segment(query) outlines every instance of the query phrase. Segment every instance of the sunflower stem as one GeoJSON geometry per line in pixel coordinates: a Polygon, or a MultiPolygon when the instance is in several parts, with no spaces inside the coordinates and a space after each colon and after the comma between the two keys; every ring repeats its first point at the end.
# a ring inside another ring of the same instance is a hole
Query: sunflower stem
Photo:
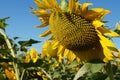
{"type": "Polygon", "coordinates": [[[107,71],[109,78],[109,80],[114,80],[112,67],[110,60],[107,64],[107,71]]]}
{"type": "MultiPolygon", "coordinates": [[[[3,35],[4,39],[5,40],[7,45],[11,52],[12,57],[15,58],[16,58],[16,55],[14,50],[11,44],[11,43],[8,38],[4,31],[1,29],[0,30],[0,34],[3,35]]],[[[16,80],[19,80],[19,73],[18,64],[13,61],[13,65],[16,75],[16,80]]]]}
{"type": "Polygon", "coordinates": [[[39,67],[39,70],[40,68],[42,72],[46,74],[46,75],[50,80],[54,80],[52,78],[43,68],[39,67]]]}

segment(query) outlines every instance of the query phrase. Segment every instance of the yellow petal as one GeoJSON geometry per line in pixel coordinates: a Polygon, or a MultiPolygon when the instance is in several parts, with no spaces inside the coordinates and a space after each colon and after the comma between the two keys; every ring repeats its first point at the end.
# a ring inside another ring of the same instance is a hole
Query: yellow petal
{"type": "MultiPolygon", "coordinates": [[[[104,41],[100,40],[100,42],[103,48],[103,52],[107,59],[109,60],[113,60],[114,59],[114,55],[112,53],[107,47],[106,45],[105,47],[106,43],[104,41]]],[[[106,40],[106,42],[107,42],[107,41],[106,40]]]]}
{"type": "Polygon", "coordinates": [[[7,78],[10,80],[16,80],[16,77],[14,72],[10,71],[7,69],[5,69],[5,73],[7,78]]]}
{"type": "Polygon", "coordinates": [[[54,36],[53,35],[47,40],[54,40],[54,36]]]}
{"type": "Polygon", "coordinates": [[[71,50],[65,49],[63,56],[67,56],[65,57],[70,56],[68,55],[70,51],[71,50]]]}
{"type": "Polygon", "coordinates": [[[31,58],[30,59],[30,55],[28,53],[25,58],[25,63],[29,63],[31,58]]]}
{"type": "Polygon", "coordinates": [[[47,0],[48,3],[54,8],[59,8],[56,0],[47,0]]]}
{"type": "Polygon", "coordinates": [[[75,0],[71,0],[69,1],[69,5],[70,13],[71,13],[75,10],[76,4],[75,0]]]}
{"type": "Polygon", "coordinates": [[[103,27],[99,27],[97,28],[101,33],[102,34],[107,36],[116,37],[120,37],[120,35],[113,31],[114,30],[107,29],[103,27]]]}
{"type": "Polygon", "coordinates": [[[34,1],[37,5],[39,8],[44,9],[51,9],[51,5],[49,4],[47,0],[42,0],[44,1],[38,0],[34,0],[34,1]]]}
{"type": "Polygon", "coordinates": [[[34,10],[33,14],[40,15],[40,17],[43,16],[50,16],[50,14],[46,11],[42,9],[43,10],[34,10]]]}
{"type": "Polygon", "coordinates": [[[54,49],[52,43],[53,42],[48,41],[46,42],[47,46],[46,44],[46,49],[48,53],[51,57],[57,57],[57,55],[58,49],[54,47],[54,49]]]}
{"type": "Polygon", "coordinates": [[[106,64],[107,63],[109,62],[108,58],[105,57],[103,60],[106,64]]]}
{"type": "Polygon", "coordinates": [[[94,24],[95,28],[96,28],[100,27],[104,25],[104,23],[98,20],[94,20],[92,23],[93,26],[94,24]]]}
{"type": "Polygon", "coordinates": [[[61,63],[63,58],[62,54],[57,55],[58,57],[58,62],[60,62],[61,63]]]}
{"type": "Polygon", "coordinates": [[[43,0],[43,1],[46,6],[46,7],[51,8],[53,8],[50,6],[52,6],[49,2],[49,0],[43,0]]]}
{"type": "Polygon", "coordinates": [[[54,41],[52,44],[52,48],[54,49],[58,48],[59,44],[59,42],[58,41],[54,41]]]}
{"type": "Polygon", "coordinates": [[[120,60],[120,49],[118,53],[118,57],[120,60]]]}
{"type": "Polygon", "coordinates": [[[88,6],[91,6],[93,4],[91,3],[83,3],[81,9],[81,10],[83,13],[87,11],[88,10],[88,6]]]}
{"type": "Polygon", "coordinates": [[[44,37],[49,35],[50,33],[51,35],[51,32],[48,28],[48,30],[41,34],[40,33],[40,37],[44,37]]]}
{"type": "Polygon", "coordinates": [[[98,14],[100,15],[95,17],[97,18],[95,19],[100,19],[107,14],[111,13],[110,12],[110,11],[103,8],[92,8],[91,10],[97,13],[98,14]]]}
{"type": "Polygon", "coordinates": [[[47,26],[48,25],[50,24],[47,22],[46,22],[41,24],[35,27],[38,28],[42,28],[47,26]]]}
{"type": "Polygon", "coordinates": [[[103,8],[93,8],[90,10],[96,11],[94,12],[105,14],[109,14],[110,12],[110,11],[103,8]]]}
{"type": "Polygon", "coordinates": [[[46,41],[42,46],[42,56],[45,57],[45,56],[50,57],[50,56],[47,49],[48,45],[46,41]]]}
{"type": "Polygon", "coordinates": [[[118,52],[118,49],[117,51],[116,47],[113,42],[108,39],[102,35],[98,34],[99,38],[100,36],[100,41],[103,42],[101,43],[105,45],[103,46],[105,46],[113,51],[118,52]]]}
{"type": "Polygon", "coordinates": [[[82,14],[80,15],[83,15],[86,19],[91,20],[101,20],[103,17],[104,16],[109,13],[111,12],[108,10],[106,10],[102,8],[92,8],[91,10],[87,10],[87,9],[83,11],[81,11],[82,14]]]}
{"type": "Polygon", "coordinates": [[[57,55],[62,54],[64,53],[65,49],[62,45],[60,45],[58,51],[57,55]]]}
{"type": "Polygon", "coordinates": [[[80,62],[80,58],[76,56],[76,61],[79,62],[80,62]]]}
{"type": "Polygon", "coordinates": [[[71,63],[76,57],[76,55],[71,51],[70,51],[67,56],[67,58],[71,63]]]}
{"type": "Polygon", "coordinates": [[[37,62],[38,56],[38,52],[33,48],[31,48],[30,54],[31,58],[35,64],[36,60],[37,62]]]}
{"type": "Polygon", "coordinates": [[[114,37],[120,37],[120,35],[112,30],[109,30],[109,33],[108,33],[103,34],[109,36],[114,37]]]}
{"type": "Polygon", "coordinates": [[[34,0],[34,1],[37,5],[38,7],[42,9],[46,9],[46,8],[45,4],[42,4],[44,3],[39,0],[34,0]]]}
{"type": "Polygon", "coordinates": [[[79,2],[75,2],[77,3],[74,5],[76,5],[75,9],[76,13],[79,13],[80,7],[80,3],[79,2]]]}

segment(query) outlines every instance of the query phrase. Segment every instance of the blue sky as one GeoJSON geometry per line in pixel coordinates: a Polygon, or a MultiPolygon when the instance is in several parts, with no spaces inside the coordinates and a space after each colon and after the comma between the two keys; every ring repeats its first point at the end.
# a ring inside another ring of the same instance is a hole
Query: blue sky
{"type": "MultiPolygon", "coordinates": [[[[0,18],[9,17],[7,16],[11,17],[7,20],[7,22],[9,25],[6,30],[8,35],[8,36],[12,38],[12,37],[16,36],[20,37],[20,40],[27,40],[31,38],[35,39],[36,40],[42,41],[43,42],[32,46],[35,47],[39,52],[41,51],[41,47],[43,43],[46,39],[47,38],[39,38],[39,34],[43,32],[44,32],[45,28],[36,28],[34,27],[40,24],[40,20],[34,15],[31,12],[33,11],[30,9],[30,5],[31,6],[35,8],[36,6],[34,2],[34,0],[0,0],[0,18]]],[[[89,2],[93,3],[93,6],[91,7],[101,7],[109,10],[112,12],[109,15],[105,16],[104,20],[110,21],[106,24],[106,26],[110,26],[109,27],[114,29],[115,27],[116,22],[120,21],[120,10],[119,6],[120,4],[120,0],[114,0],[116,1],[110,0],[83,0],[79,1],[82,3],[85,2],[89,2]]],[[[115,43],[118,48],[120,48],[120,42],[118,39],[113,41],[115,42],[115,43]]]]}

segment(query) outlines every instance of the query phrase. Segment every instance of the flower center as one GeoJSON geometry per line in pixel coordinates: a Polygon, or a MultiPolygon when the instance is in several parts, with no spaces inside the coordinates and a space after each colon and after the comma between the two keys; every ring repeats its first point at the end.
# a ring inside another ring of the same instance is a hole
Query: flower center
{"type": "Polygon", "coordinates": [[[97,33],[95,29],[95,28],[90,21],[87,20],[83,17],[77,14],[73,13],[71,14],[66,12],[62,13],[64,12],[54,12],[56,13],[52,13],[50,17],[50,24],[51,30],[53,34],[53,35],[55,38],[56,39],[60,42],[60,44],[69,49],[73,51],[81,51],[95,48],[96,46],[99,42],[99,36],[98,38],[97,33]]]}

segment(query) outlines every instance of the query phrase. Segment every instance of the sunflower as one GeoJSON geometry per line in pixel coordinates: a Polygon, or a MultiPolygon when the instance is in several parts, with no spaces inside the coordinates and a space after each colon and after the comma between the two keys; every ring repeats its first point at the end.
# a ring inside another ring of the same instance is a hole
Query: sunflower
{"type": "Polygon", "coordinates": [[[31,48],[31,50],[30,51],[26,53],[25,59],[25,63],[29,63],[31,59],[33,62],[33,63],[37,62],[38,58],[39,58],[37,50],[35,48],[31,48]]]}
{"type": "Polygon", "coordinates": [[[37,5],[39,9],[31,8],[34,10],[33,13],[34,14],[38,16],[42,22],[43,23],[36,27],[40,28],[43,27],[44,27],[49,25],[49,29],[42,34],[41,33],[41,37],[44,37],[50,34],[52,34],[52,38],[51,36],[52,41],[57,41],[57,43],[59,43],[58,47],[58,51],[60,48],[62,52],[65,54],[67,53],[67,57],[72,57],[75,53],[75,57],[70,60],[73,60],[78,57],[80,60],[84,62],[96,60],[101,60],[105,62],[107,62],[114,59],[114,52],[118,52],[118,51],[113,43],[108,37],[115,37],[119,36],[117,33],[109,29],[105,28],[105,24],[103,20],[103,18],[106,14],[110,13],[110,11],[103,8],[95,8],[89,9],[88,7],[92,5],[92,3],[85,3],[81,4],[77,1],[79,0],[69,0],[67,3],[65,0],[61,0],[60,4],[58,4],[56,0],[35,0],[35,2],[37,5]],[[62,49],[59,47],[62,46],[62,49]],[[73,55],[69,55],[69,54],[73,54],[73,55]]]}

